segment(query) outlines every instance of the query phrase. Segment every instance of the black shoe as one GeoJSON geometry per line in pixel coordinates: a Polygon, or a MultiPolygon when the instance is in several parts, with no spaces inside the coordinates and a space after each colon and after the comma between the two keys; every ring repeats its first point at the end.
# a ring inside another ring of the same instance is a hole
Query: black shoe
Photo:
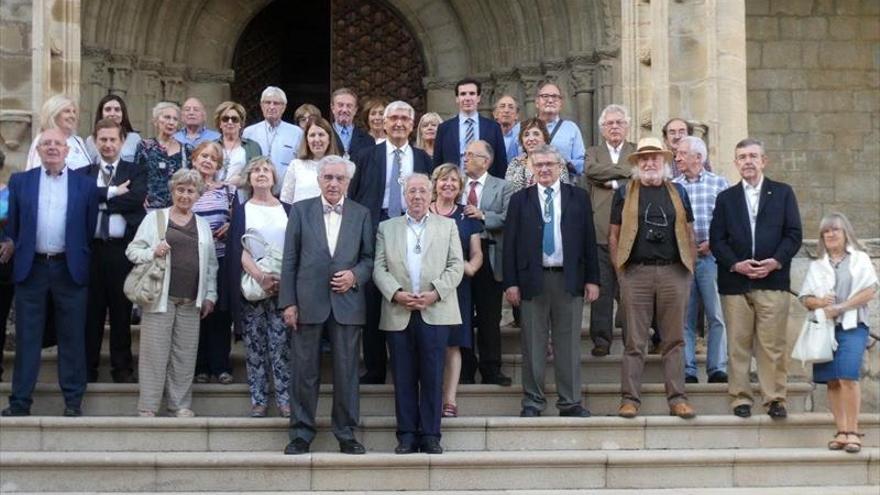
{"type": "Polygon", "coordinates": [[[591,413],[585,408],[580,405],[577,405],[567,409],[559,412],[559,416],[564,417],[590,417],[591,413]]]}
{"type": "Polygon", "coordinates": [[[443,454],[443,449],[438,439],[434,438],[424,438],[420,448],[420,452],[428,454],[443,454]]]}
{"type": "Polygon", "coordinates": [[[526,406],[521,410],[520,417],[541,417],[541,411],[534,407],[526,406]]]}
{"type": "Polygon", "coordinates": [[[94,383],[98,382],[98,371],[96,370],[90,370],[88,371],[87,372],[87,383],[94,383]]]}
{"type": "Polygon", "coordinates": [[[365,447],[356,440],[352,439],[347,440],[343,440],[339,442],[339,448],[341,453],[355,455],[359,455],[367,453],[365,447]]]}
{"type": "Polygon", "coordinates": [[[134,374],[130,371],[125,372],[112,372],[112,378],[114,383],[138,383],[134,376],[134,374]]]}
{"type": "Polygon", "coordinates": [[[782,419],[787,417],[787,411],[784,405],[779,401],[772,401],[768,409],[767,413],[771,418],[778,419],[782,419]]]}
{"type": "Polygon", "coordinates": [[[749,418],[751,415],[751,406],[745,404],[741,404],[743,405],[736,406],[733,411],[734,415],[741,418],[749,418]]]}
{"type": "Polygon", "coordinates": [[[142,317],[142,312],[141,308],[137,307],[133,307],[130,321],[132,325],[138,325],[141,323],[142,317]]]}
{"type": "Polygon", "coordinates": [[[30,409],[24,409],[10,405],[10,406],[0,411],[0,416],[7,417],[13,417],[30,416],[30,409]]]}
{"type": "Polygon", "coordinates": [[[488,374],[482,377],[482,384],[493,384],[505,387],[508,387],[512,385],[512,379],[500,371],[495,372],[497,373],[488,374]]]}
{"type": "Polygon", "coordinates": [[[394,452],[396,454],[402,455],[403,454],[410,454],[417,453],[418,449],[415,446],[411,444],[399,443],[394,452]]]}
{"type": "Polygon", "coordinates": [[[385,384],[386,381],[384,377],[369,374],[365,374],[360,377],[360,384],[365,385],[374,385],[385,384]]]}
{"type": "Polygon", "coordinates": [[[81,407],[77,406],[66,406],[63,412],[63,416],[68,417],[78,417],[82,416],[82,411],[81,407]]]}
{"type": "Polygon", "coordinates": [[[472,376],[466,377],[464,376],[460,376],[459,383],[461,385],[471,385],[476,383],[475,378],[472,376]]]}
{"type": "Polygon", "coordinates": [[[592,356],[597,357],[603,357],[609,355],[609,350],[608,346],[604,345],[596,345],[591,351],[592,356]]]}
{"type": "Polygon", "coordinates": [[[725,372],[721,371],[716,371],[709,376],[708,381],[710,383],[728,383],[728,376],[725,372]]]}
{"type": "Polygon", "coordinates": [[[685,378],[685,383],[699,383],[699,379],[695,376],[687,375],[685,378]]]}
{"type": "Polygon", "coordinates": [[[301,438],[295,438],[285,447],[284,452],[285,455],[299,455],[308,453],[310,450],[310,443],[301,438]]]}

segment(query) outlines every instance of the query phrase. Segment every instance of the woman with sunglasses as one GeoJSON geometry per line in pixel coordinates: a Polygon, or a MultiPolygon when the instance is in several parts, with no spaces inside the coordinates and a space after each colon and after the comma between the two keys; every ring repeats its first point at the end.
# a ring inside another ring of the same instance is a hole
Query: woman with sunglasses
{"type": "Polygon", "coordinates": [[[241,180],[240,176],[246,164],[253,158],[261,155],[261,147],[257,142],[242,137],[243,124],[246,118],[246,111],[241,104],[231,101],[223,101],[216,109],[214,115],[215,127],[221,131],[221,137],[218,141],[223,151],[223,161],[217,175],[217,179],[237,187],[241,185],[241,180]]]}

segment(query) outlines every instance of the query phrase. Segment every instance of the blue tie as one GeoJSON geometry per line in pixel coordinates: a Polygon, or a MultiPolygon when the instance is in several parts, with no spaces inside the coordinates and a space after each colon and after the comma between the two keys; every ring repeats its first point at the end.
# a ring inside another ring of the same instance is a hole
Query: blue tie
{"type": "Polygon", "coordinates": [[[553,201],[553,188],[547,188],[544,190],[545,196],[543,222],[544,220],[543,233],[543,251],[545,255],[550,256],[555,252],[554,218],[553,201]]]}

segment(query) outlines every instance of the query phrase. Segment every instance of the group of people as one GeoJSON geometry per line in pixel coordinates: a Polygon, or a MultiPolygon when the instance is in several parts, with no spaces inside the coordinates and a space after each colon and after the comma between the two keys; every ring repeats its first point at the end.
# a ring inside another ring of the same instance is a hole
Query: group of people
{"type": "MultiPolygon", "coordinates": [[[[290,418],[288,454],[307,453],[315,436],[323,348],[328,345],[333,357],[332,430],[343,453],[365,453],[354,433],[359,421],[359,384],[383,384],[392,371],[399,453],[441,453],[441,418],[458,416],[457,386],[472,383],[512,385],[501,365],[501,314],[504,299],[513,307],[521,330],[523,418],[545,414],[544,370],[552,354],[560,416],[589,417],[582,395],[580,342],[584,303],[591,303],[590,330],[593,357],[607,357],[616,325],[624,330],[619,416],[637,417],[646,354],[653,337],[660,353],[670,415],[694,418],[684,383],[699,382],[695,353],[698,320],[707,318],[707,381],[728,384],[733,414],[748,418],[755,401],[748,375],[753,355],[757,361],[762,404],[773,419],[786,417],[786,339],[791,263],[803,236],[793,188],[764,176],[767,156],[762,142],[747,137],[734,147],[734,164],[743,180],[733,186],[709,169],[707,147],[684,118],[669,120],[662,136],[626,142],[631,119],[625,106],[610,104],[600,114],[601,144],[586,148],[577,123],[562,119],[563,93],[553,81],[537,85],[535,117],[520,121],[518,102],[508,94],[498,99],[492,119],[480,116],[481,83],[468,77],[454,85],[458,114],[444,121],[434,112],[421,117],[404,101],[369,100],[360,113],[364,130],[354,124],[360,107],[355,92],[342,87],[331,94],[331,123],[311,104],[295,110],[295,125],[282,120],[288,100],[281,88],[267,87],[259,99],[263,120],[249,126],[243,105],[226,100],[216,108],[211,130],[203,104],[192,96],[182,106],[162,101],[153,108],[154,138],[143,139],[132,128],[123,99],[109,94],[99,102],[92,134],[85,141],[76,135],[77,103],[59,95],[47,100],[25,172],[12,175],[7,194],[0,188],[0,214],[7,213],[0,250],[0,264],[10,265],[16,305],[16,353],[12,392],[4,416],[29,415],[47,317],[54,314],[65,416],[80,416],[86,384],[97,379],[105,323],[109,315],[111,376],[118,383],[140,382],[139,416],[160,415],[162,402],[175,417],[192,417],[192,383],[232,383],[230,351],[233,332],[244,340],[252,417],[267,416],[272,399],[279,414],[290,418]],[[159,259],[164,267],[160,295],[144,307],[136,375],[131,352],[130,303],[122,291],[131,267],[159,259]]],[[[829,447],[852,450],[858,442],[858,367],[867,337],[866,304],[876,293],[877,279],[845,217],[835,213],[820,225],[822,276],[802,290],[802,301],[837,322],[840,346],[833,362],[817,370],[817,380],[827,381],[839,432],[829,447]]]]}

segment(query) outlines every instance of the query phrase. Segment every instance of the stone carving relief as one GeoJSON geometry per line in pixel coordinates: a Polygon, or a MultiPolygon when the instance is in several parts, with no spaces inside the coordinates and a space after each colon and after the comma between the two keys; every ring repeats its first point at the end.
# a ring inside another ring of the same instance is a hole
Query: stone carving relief
{"type": "Polygon", "coordinates": [[[22,142],[29,142],[32,117],[30,112],[25,110],[2,110],[0,113],[0,138],[8,149],[14,151],[18,149],[22,142]]]}

